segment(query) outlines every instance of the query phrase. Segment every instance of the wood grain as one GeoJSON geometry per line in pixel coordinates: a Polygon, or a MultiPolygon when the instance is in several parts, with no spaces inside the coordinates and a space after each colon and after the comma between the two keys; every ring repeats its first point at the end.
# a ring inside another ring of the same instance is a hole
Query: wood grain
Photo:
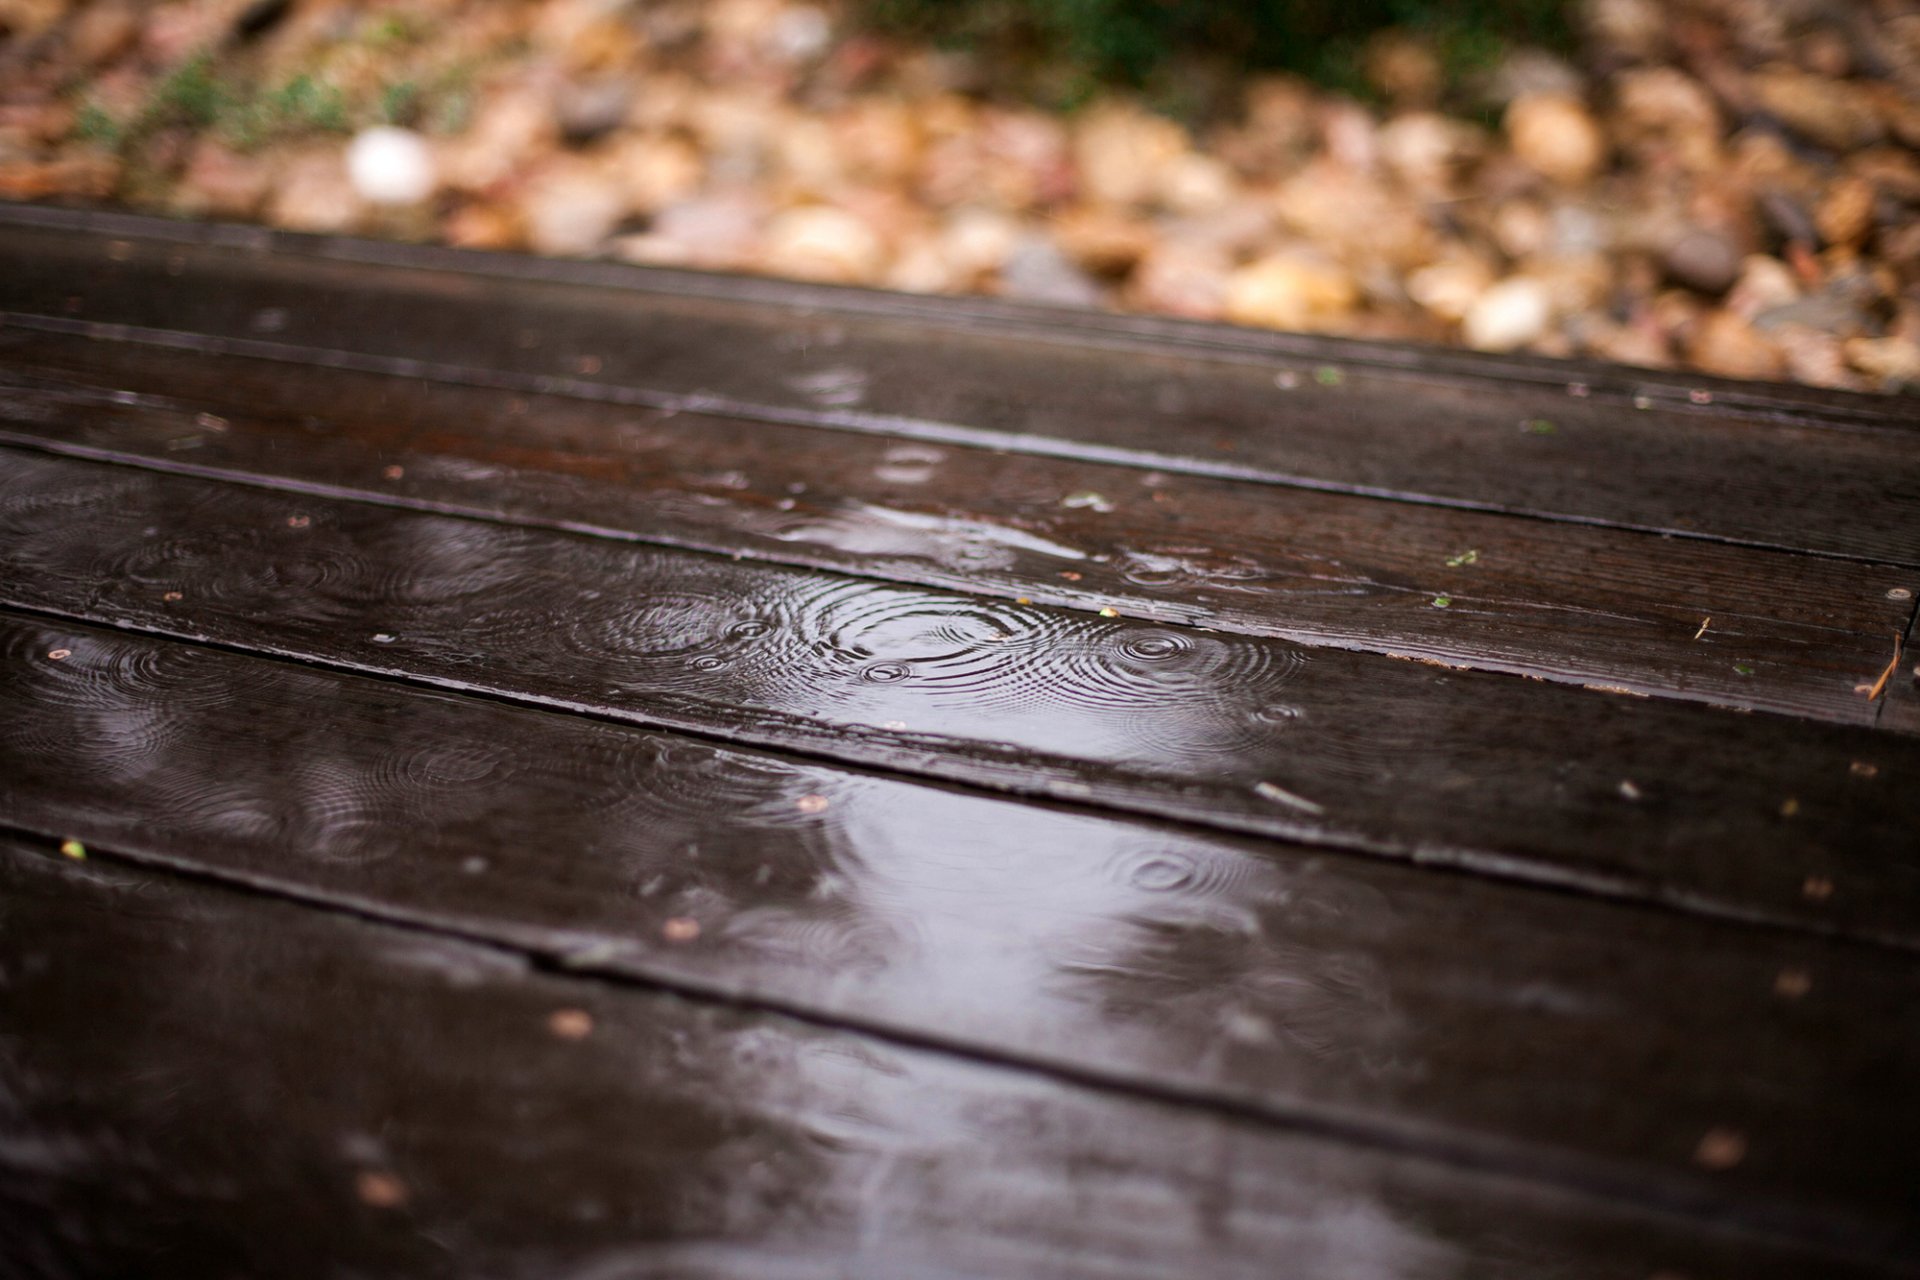
{"type": "Polygon", "coordinates": [[[127,239],[391,268],[397,267],[646,294],[671,293],[786,311],[903,320],[936,328],[991,332],[1031,342],[1092,346],[1127,352],[1196,353],[1222,360],[1280,360],[1394,371],[1413,379],[1510,383],[1562,391],[1576,378],[1594,400],[1626,406],[1640,400],[1697,414],[1752,416],[1839,424],[1914,425],[1914,417],[1897,398],[1786,382],[1762,382],[1604,362],[1287,332],[1154,315],[1120,313],[1000,298],[933,296],[601,260],[568,259],[276,230],[256,225],[176,220],[115,211],[0,202],[0,225],[77,233],[97,239],[127,239]]]}
{"type": "Polygon", "coordinates": [[[7,1159],[0,1163],[0,1269],[41,1279],[177,1270],[203,1278],[458,1275],[890,1277],[899,1275],[1248,1276],[1269,1274],[1277,1256],[1301,1278],[1559,1275],[1574,1280],[1669,1271],[1701,1278],[1911,1275],[1467,1172],[1362,1152],[795,1023],[531,972],[510,953],[269,902],[97,862],[61,865],[10,839],[0,843],[5,929],[0,931],[0,1013],[15,1041],[0,1064],[7,1159]]]}
{"type": "Polygon", "coordinates": [[[1920,494],[1911,420],[1903,405],[1826,420],[1816,414],[1703,413],[1642,397],[1645,409],[1551,387],[1469,378],[1422,378],[1394,368],[1303,365],[1299,360],[1226,358],[1197,346],[1118,350],[1057,323],[1051,342],[989,326],[942,326],[900,314],[826,309],[731,300],[723,292],[644,292],[428,266],[419,254],[394,267],[295,254],[269,255],[151,236],[114,241],[19,223],[0,225],[0,305],[14,325],[65,327],[146,341],[523,390],[547,390],[659,408],[706,409],[942,444],[964,444],[1631,528],[1920,566],[1920,494]]]}
{"type": "Polygon", "coordinates": [[[1920,745],[1913,737],[1587,691],[1338,651],[882,583],[19,452],[0,452],[0,603],[572,710],[1031,795],[1042,795],[1724,914],[1914,945],[1920,854],[1913,840],[1920,745]]]}
{"type": "Polygon", "coordinates": [[[1910,1190],[1920,1172],[1920,1124],[1906,1087],[1920,1061],[1912,1008],[1920,980],[1909,958],[1405,868],[973,796],[664,735],[434,694],[162,641],[12,620],[0,627],[7,729],[0,771],[0,822],[307,900],[523,948],[558,964],[640,978],[694,996],[752,1005],[1169,1100],[1678,1212],[1894,1255],[1911,1243],[1910,1190]],[[1732,1167],[1700,1167],[1702,1145],[1731,1133],[1743,1147],[1732,1167]]]}
{"type": "Polygon", "coordinates": [[[0,330],[0,441],[284,487],[734,554],[891,580],[1333,646],[1851,723],[1873,723],[1878,708],[1856,690],[1878,671],[1891,636],[1910,612],[1920,573],[1697,541],[968,448],[933,446],[703,414],[665,414],[555,396],[527,396],[249,359],[178,355],[135,345],[0,330]]]}

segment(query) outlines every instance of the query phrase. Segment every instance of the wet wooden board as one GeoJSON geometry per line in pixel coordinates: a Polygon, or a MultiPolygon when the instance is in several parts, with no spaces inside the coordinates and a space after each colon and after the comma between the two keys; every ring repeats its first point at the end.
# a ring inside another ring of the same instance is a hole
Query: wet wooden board
{"type": "Polygon", "coordinates": [[[1633,1277],[1894,1274],[1920,1254],[1919,962],[1920,686],[1888,658],[1915,616],[1920,466],[1913,402],[1087,314],[1,207],[0,456],[0,1264],[0,1272],[258,1274],[1242,1274],[1633,1277]]]}
{"type": "Polygon", "coordinates": [[[1841,931],[1911,947],[1917,938],[1920,741],[1908,736],[1585,691],[1358,654],[823,574],[21,452],[0,451],[0,603],[666,727],[1017,792],[1045,795],[1731,915],[1841,931]]]}
{"type": "Polygon", "coordinates": [[[0,1159],[0,1271],[49,1279],[178,1270],[198,1276],[497,1276],[1267,1276],[1281,1257],[1290,1276],[1344,1280],[1358,1275],[1592,1278],[1680,1273],[1699,1280],[1912,1275],[1461,1170],[1362,1151],[793,1022],[533,971],[514,953],[306,910],[98,862],[61,865],[16,841],[0,840],[0,1018],[14,1039],[0,1065],[6,1145],[0,1159]]]}
{"type": "Polygon", "coordinates": [[[786,1010],[892,1037],[1342,1135],[1367,1145],[1515,1171],[1561,1185],[1884,1250],[1920,1244],[1907,1217],[1920,1171],[1920,1122],[1906,1100],[1920,1061],[1920,969],[1908,957],[1370,862],[986,798],[663,735],[86,628],[8,618],[0,624],[0,823],[305,899],[526,948],[567,966],[639,977],[692,994],[786,1010]],[[1742,1151],[1728,1168],[1701,1154],[1731,1133],[1742,1151]]]}
{"type": "Polygon", "coordinates": [[[529,396],[241,358],[196,357],[130,344],[0,330],[0,441],[375,501],[738,554],[892,580],[1209,627],[1852,723],[1873,723],[1883,704],[1858,692],[1882,667],[1920,592],[1920,572],[1636,533],[950,446],[940,447],[693,413],[667,415],[557,396],[529,396]]]}
{"type": "Polygon", "coordinates": [[[16,218],[0,225],[0,307],[14,324],[114,332],[125,338],[529,390],[549,390],[664,408],[717,410],[938,444],[967,444],[1602,524],[1920,566],[1920,471],[1909,404],[1854,396],[1802,412],[1726,413],[1712,401],[1685,409],[1641,395],[1645,408],[1529,383],[1424,376],[1404,368],[1313,366],[1197,345],[1113,343],[1056,321],[1051,334],[932,322],[907,315],[735,302],[716,292],[596,288],[447,267],[445,255],[396,253],[394,266],[239,250],[172,231],[109,242],[16,218]],[[189,275],[197,286],[185,295],[171,283],[189,275]]]}
{"type": "Polygon", "coordinates": [[[133,239],[386,267],[407,267],[592,288],[676,294],[812,315],[851,315],[1006,335],[1023,340],[1096,346],[1123,351],[1196,352],[1223,360],[1279,359],[1392,371],[1426,380],[1461,380],[1563,390],[1575,379],[1595,401],[1627,405],[1642,399],[1666,408],[1823,422],[1881,424],[1912,420],[1894,399],[1787,382],[1763,382],[1524,353],[1492,354],[1426,344],[1363,340],[995,298],[916,294],[788,281],[777,278],[595,260],[544,257],[284,231],[254,225],[176,220],[107,210],[0,202],[0,225],[79,232],[100,240],[133,239]]]}

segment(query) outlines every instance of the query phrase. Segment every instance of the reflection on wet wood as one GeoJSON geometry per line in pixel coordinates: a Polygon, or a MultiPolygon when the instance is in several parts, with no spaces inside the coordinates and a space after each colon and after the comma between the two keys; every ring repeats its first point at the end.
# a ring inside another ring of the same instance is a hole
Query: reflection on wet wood
{"type": "Polygon", "coordinates": [[[1329,1278],[1915,1276],[1920,974],[1920,686],[1890,652],[1920,597],[1920,435],[1908,401],[1198,326],[0,206],[0,535],[0,1007],[0,1275],[392,1275],[1300,1275],[1329,1278]]]}
{"type": "Polygon", "coordinates": [[[121,326],[121,336],[524,390],[550,389],[656,407],[716,409],[936,443],[960,443],[1561,518],[1920,565],[1912,414],[1869,396],[1827,396],[1837,409],[1750,416],[1600,400],[1558,387],[1415,376],[1406,370],[1326,366],[1163,344],[1119,351],[1059,319],[1026,335],[889,314],[737,302],[712,292],[587,289],[498,274],[253,253],[153,236],[115,242],[25,225],[0,223],[0,304],[15,325],[121,326]]]}
{"type": "Polygon", "coordinates": [[[94,863],[60,865],[14,841],[0,840],[0,1011],[15,1039],[0,1064],[8,1156],[0,1166],[0,1271],[51,1278],[144,1273],[190,1260],[194,1276],[540,1275],[544,1276],[1267,1275],[1281,1258],[1291,1277],[1591,1277],[1661,1274],[1755,1278],[1895,1274],[1550,1190],[1335,1145],[791,1022],[530,971],[513,954],[94,863]],[[97,1034],[72,1035],[73,1010],[84,1008],[97,1034]]]}
{"type": "Polygon", "coordinates": [[[1305,641],[1846,722],[1873,723],[1879,706],[1855,691],[1907,618],[1920,578],[1914,571],[1448,509],[950,446],[942,447],[692,413],[667,415],[557,396],[514,397],[466,387],[221,357],[194,359],[135,345],[0,330],[0,440],[296,488],[319,486],[358,498],[713,550],[882,578],[1305,641]]]}
{"type": "Polygon", "coordinates": [[[1920,853],[1913,840],[1920,739],[1564,688],[1487,673],[1446,671],[1380,657],[769,566],[24,453],[7,453],[0,483],[0,603],[264,651],[870,765],[1638,897],[1914,944],[1920,853]]]}
{"type": "Polygon", "coordinates": [[[1920,1059],[1920,974],[1907,958],[1392,866],[969,795],[623,727],[461,699],[145,638],[17,619],[0,623],[0,690],[13,728],[0,752],[0,811],[14,824],[296,896],[530,948],[556,960],[880,1031],[1342,1131],[1394,1149],[1447,1153],[1654,1203],[1719,1207],[1736,1192],[1765,1220],[1847,1223],[1833,1234],[1891,1245],[1920,1175],[1920,1132],[1898,1120],[1920,1059]],[[1699,1143],[1719,1131],[1738,1132],[1746,1148],[1736,1168],[1701,1170],[1699,1143]],[[1657,1077],[1662,1104],[1647,1108],[1635,1082],[1657,1077]],[[1783,973],[1808,989],[1783,994],[1783,973]]]}

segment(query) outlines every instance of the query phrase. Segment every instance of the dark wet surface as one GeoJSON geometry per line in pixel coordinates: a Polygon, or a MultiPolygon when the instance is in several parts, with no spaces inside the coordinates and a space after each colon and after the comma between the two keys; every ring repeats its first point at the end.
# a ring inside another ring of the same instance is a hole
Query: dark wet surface
{"type": "Polygon", "coordinates": [[[0,839],[0,1013],[13,1028],[54,1028],[85,1007],[92,1037],[32,1036],[0,1058],[7,1159],[0,1167],[0,1270],[11,1276],[150,1274],[317,1276],[475,1275],[613,1280],[644,1276],[1255,1276],[1275,1273],[1328,1280],[1640,1276],[1665,1267],[1700,1276],[1882,1275],[1816,1255],[1680,1228],[1670,1219],[1100,1092],[793,1022],[530,972],[510,954],[128,870],[49,862],[44,853],[0,839]]]}
{"type": "Polygon", "coordinates": [[[120,244],[12,227],[1,253],[0,325],[0,761],[0,1276],[1295,1275],[1326,1278],[1911,1276],[1920,1245],[1918,702],[1904,667],[1875,679],[1913,614],[1915,562],[1913,424],[1861,397],[1719,387],[1735,410],[1614,370],[1571,397],[1535,362],[1480,361],[1105,319],[1037,335],[1038,314],[639,272],[619,291],[560,281],[578,268],[304,241],[281,254],[195,248],[183,227],[120,244]],[[1275,365],[1326,348],[1355,357],[1321,377],[1275,365]]]}
{"type": "Polygon", "coordinates": [[[1662,405],[1643,409],[1547,387],[1447,379],[1271,358],[1213,358],[1164,346],[1112,351],[1073,336],[1071,325],[1032,326],[1016,339],[970,327],[740,303],[670,291],[633,296],[519,279],[135,241],[106,254],[98,243],[12,225],[0,237],[13,268],[0,289],[0,308],[81,326],[94,322],[200,335],[249,351],[306,360],[329,351],[367,368],[532,390],[565,388],[660,407],[734,410],[936,443],[972,443],[1360,493],[1380,493],[1920,565],[1920,493],[1884,481],[1911,465],[1913,414],[1877,398],[1847,397],[1846,430],[1822,425],[1816,414],[1726,419],[1662,405]],[[184,297],[172,282],[190,276],[200,286],[184,297]]]}
{"type": "Polygon", "coordinates": [[[557,396],[511,396],[465,387],[232,358],[182,359],[161,349],[0,329],[0,440],[290,487],[323,486],[351,497],[656,541],[975,593],[1397,654],[1729,705],[1871,724],[1879,708],[1854,687],[1885,663],[1892,633],[1905,624],[1920,577],[1912,571],[1402,503],[1360,502],[1337,495],[689,413],[668,414],[557,396]]]}
{"type": "Polygon", "coordinates": [[[1564,688],[1290,643],[630,545],[14,452],[0,476],[0,602],[240,646],[889,768],[1253,831],[1311,836],[1353,847],[1637,896],[1701,901],[1725,913],[1801,920],[1905,940],[1918,938],[1908,904],[1920,898],[1920,846],[1913,838],[1920,739],[1564,688]],[[1829,881],[1828,893],[1807,895],[1808,876],[1829,881]]]}

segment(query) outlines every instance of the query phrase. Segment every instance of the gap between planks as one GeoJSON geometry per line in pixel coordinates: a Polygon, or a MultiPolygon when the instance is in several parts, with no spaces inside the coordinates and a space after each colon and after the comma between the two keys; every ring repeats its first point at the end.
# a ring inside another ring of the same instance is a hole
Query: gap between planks
{"type": "MultiPolygon", "coordinates": [[[[394,909],[376,902],[109,845],[88,843],[84,855],[268,900],[474,946],[525,963],[537,974],[653,993],[744,1013],[769,1016],[1093,1091],[1211,1114],[1242,1123],[1478,1173],[1499,1175],[1752,1235],[1759,1240],[1822,1248],[1864,1264],[1883,1264],[1891,1259],[1877,1251],[1859,1249],[1862,1224],[1817,1211],[1718,1195],[1694,1183],[1645,1169],[1615,1172],[1590,1159],[1562,1158],[1500,1140],[1462,1140],[1456,1133],[1380,1122],[1363,1112],[1253,1101],[1057,1056],[1005,1051],[892,1023],[839,1014],[829,1015],[805,1005],[683,975],[666,976],[609,965],[589,952],[572,952],[500,929],[477,929],[443,917],[394,909]]],[[[62,840],[61,834],[0,821],[0,832],[51,845],[62,840]]],[[[45,846],[41,856],[58,861],[61,851],[45,846]]]]}
{"type": "MultiPolygon", "coordinates": [[[[749,466],[764,444],[751,424],[712,418],[646,424],[659,439],[630,459],[612,441],[584,454],[547,438],[588,431],[613,437],[615,426],[574,401],[544,402],[586,418],[557,429],[535,413],[494,422],[483,395],[443,387],[441,403],[423,411],[413,382],[336,372],[344,405],[312,439],[291,426],[292,401],[261,400],[261,370],[247,401],[181,399],[18,376],[21,429],[0,432],[0,442],[86,459],[509,524],[711,553],[1088,610],[1110,604],[1149,620],[1720,705],[1868,724],[1878,715],[1854,691],[1876,652],[1879,615],[1907,614],[1885,600],[1911,573],[1858,567],[1831,589],[1811,558],[1581,527],[1543,542],[1543,526],[1424,507],[1400,530],[1387,509],[1362,499],[1299,494],[1274,513],[1280,527],[1333,525],[1343,533],[1263,538],[1239,530],[1252,508],[1234,507],[1232,535],[1208,528],[1213,503],[1245,502],[1236,485],[1167,476],[1149,506],[1128,491],[1132,471],[1100,475],[968,449],[947,455],[973,491],[995,490],[998,475],[1021,489],[1097,481],[1132,511],[1112,516],[1038,512],[981,499],[950,512],[968,528],[1022,530],[1052,520],[1083,560],[1071,574],[1013,547],[1008,565],[952,570],[946,562],[973,549],[930,526],[881,554],[849,554],[834,544],[841,521],[882,518],[901,497],[823,465],[832,440],[799,427],[790,449],[808,495],[788,524],[822,523],[820,539],[766,533],[775,495],[700,490],[695,473],[749,466]],[[1256,565],[1256,583],[1138,588],[1121,567],[1155,551],[1156,540],[1235,565],[1256,565]],[[1680,619],[1692,627],[1692,605],[1734,622],[1742,649],[1682,642],[1680,619]],[[1764,584],[1811,589],[1787,616],[1768,617],[1739,606],[1764,584]],[[1502,547],[1492,568],[1443,574],[1435,565],[1462,546],[1502,547]],[[441,460],[482,463],[505,478],[480,488],[440,475],[441,460]],[[1666,597],[1652,589],[1673,546],[1692,600],[1666,597]],[[1606,627],[1590,633],[1563,633],[1542,620],[1600,610],[1606,627]],[[361,401],[402,396],[391,422],[372,423],[361,401]],[[171,457],[180,430],[219,463],[171,457]],[[1568,584],[1589,561],[1600,575],[1591,600],[1568,584]],[[278,428],[302,442],[298,458],[275,452],[278,428]],[[387,466],[381,488],[368,487],[373,462],[397,458],[409,467],[387,466]],[[338,454],[349,445],[366,453],[351,467],[338,454]],[[549,491],[556,480],[573,486],[564,504],[549,491]],[[644,523],[631,515],[638,498],[651,503],[644,523]],[[1498,640],[1488,637],[1486,621],[1501,620],[1498,640]],[[1342,543],[1353,543],[1351,566],[1340,559],[1342,543]]],[[[875,446],[845,443],[854,472],[881,461],[875,446]]],[[[201,384],[220,370],[245,387],[248,361],[200,374],[201,384]]],[[[95,348],[85,342],[44,354],[72,358],[95,348]]],[[[124,363],[113,386],[141,382],[124,363]]]]}
{"type": "MultiPolygon", "coordinates": [[[[616,546],[590,539],[538,544],[539,573],[512,591],[499,584],[489,595],[495,615],[521,618],[527,662],[490,666],[493,677],[475,677],[470,662],[439,662],[436,652],[461,642],[453,620],[431,612],[416,619],[428,649],[364,642],[392,613],[368,600],[348,629],[289,646],[269,621],[285,593],[253,602],[167,604],[117,575],[106,594],[67,579],[97,571],[59,558],[125,555],[124,538],[152,518],[136,510],[171,493],[231,509],[206,530],[241,540],[222,555],[259,558],[268,548],[247,543],[245,530],[286,524],[254,489],[50,458],[22,472],[23,485],[52,495],[91,474],[107,479],[121,498],[90,514],[76,511],[36,555],[56,554],[37,575],[17,573],[7,598],[26,611],[298,658],[344,670],[383,673],[458,692],[490,692],[508,700],[767,745],[1010,792],[1080,799],[1110,808],[1421,862],[1441,862],[1530,882],[1560,884],[1607,896],[1660,900],[1708,913],[1855,933],[1899,946],[1914,945],[1898,884],[1912,870],[1883,856],[1902,809],[1896,771],[1873,784],[1882,767],[1847,769],[1864,748],[1888,766],[1913,753],[1908,738],[1811,724],[1791,734],[1777,717],[1745,717],[1680,704],[1611,699],[1479,673],[1446,677],[1370,655],[1321,650],[1309,660],[1282,642],[1204,637],[1208,654],[1279,663],[1277,689],[1235,687],[1233,706],[1250,715],[1275,693],[1308,709],[1291,738],[1236,764],[1242,780],[1174,768],[1179,755],[1134,758],[1108,747],[1047,745],[1053,719],[1028,707],[1014,726],[944,722],[917,733],[870,725],[888,717],[849,703],[835,719],[786,705],[769,685],[758,709],[737,707],[743,673],[771,661],[776,648],[722,679],[672,667],[678,684],[611,700],[598,684],[650,652],[643,638],[598,657],[577,655],[565,636],[618,602],[582,597],[567,608],[585,612],[543,649],[535,638],[561,624],[543,590],[559,554],[577,562],[564,579],[604,577],[616,589],[639,567],[666,590],[679,578],[736,594],[763,577],[765,590],[801,588],[813,578],[682,553],[630,557],[616,546]],[[1459,790],[1446,778],[1469,766],[1473,797],[1530,815],[1524,841],[1447,807],[1459,790]],[[1677,875],[1674,856],[1699,854],[1697,832],[1678,845],[1673,823],[1711,815],[1718,845],[1749,850],[1726,867],[1727,854],[1677,875]],[[1248,790],[1260,779],[1343,810],[1338,822],[1278,810],[1248,790]],[[1399,708],[1395,717],[1441,735],[1410,755],[1377,720],[1375,702],[1399,708]],[[1803,901],[1802,877],[1835,876],[1848,896],[1839,927],[1825,899],[1803,901]],[[1770,770],[1690,763],[1710,743],[1719,755],[1753,751],[1770,770]],[[1617,783],[1636,772],[1671,797],[1651,810],[1617,783]],[[1797,793],[1808,806],[1791,831],[1772,810],[1797,793]],[[1843,843],[1809,861],[1796,848],[1826,833],[1843,843]],[[1586,749],[1564,743],[1569,715],[1595,737],[1586,749]],[[1369,765],[1368,780],[1354,781],[1325,751],[1369,765]],[[1423,786],[1425,806],[1400,818],[1378,810],[1382,803],[1412,804],[1423,786]],[[1340,724],[1356,715],[1367,733],[1354,740],[1340,724]],[[1307,682],[1292,682],[1293,666],[1314,662],[1307,682]],[[1809,793],[1803,774],[1814,765],[1824,780],[1809,793]],[[196,629],[176,621],[208,608],[196,629]],[[1753,867],[1752,847],[1770,851],[1763,867],[1753,867]],[[1793,760],[1770,760],[1793,743],[1793,760]],[[1026,741],[1001,747],[1010,732],[1026,741]]],[[[500,528],[344,503],[325,523],[352,526],[272,545],[356,566],[387,537],[438,531],[447,552],[430,567],[449,583],[483,563],[494,577],[536,552],[489,535],[470,547],[461,531],[500,528]]],[[[1038,637],[1050,627],[1066,627],[1068,644],[1118,642],[1143,625],[1031,610],[1018,625],[1038,637]]],[[[902,684],[884,699],[893,708],[904,688],[916,715],[935,712],[929,692],[902,684]]],[[[1240,734],[1226,708],[1210,711],[1194,732],[1240,734]]],[[[898,608],[915,598],[903,588],[875,588],[898,608]]],[[[809,619],[795,618],[793,636],[774,636],[776,647],[798,642],[809,619]]],[[[837,686],[852,672],[821,667],[814,675],[837,686]]],[[[1107,735],[1114,726],[1097,714],[1086,728],[1107,735]]],[[[1181,715],[1184,702],[1164,700],[1163,713],[1181,715]]],[[[35,516],[20,536],[29,537],[45,523],[35,516]]],[[[844,685],[871,700],[867,685],[844,685]]],[[[783,669],[782,683],[807,674],[783,669]]]]}
{"type": "Polygon", "coordinates": [[[1400,387],[1357,383],[1347,391],[1282,403],[1257,369],[1215,363],[1216,377],[1199,377],[1191,359],[1166,357],[1145,371],[1095,349],[1023,355],[1024,343],[956,330],[945,381],[928,390],[921,340],[872,320],[840,359],[870,362],[874,395],[816,397],[803,385],[821,366],[806,355],[814,310],[729,302],[425,269],[383,276],[351,263],[307,256],[243,254],[198,245],[158,262],[159,247],[118,240],[108,247],[30,228],[13,234],[21,268],[8,305],[49,324],[97,322],[95,333],[179,341],[182,310],[199,311],[194,325],[257,354],[344,356],[343,347],[397,361],[396,371],[470,380],[509,372],[566,394],[641,392],[635,403],[744,410],[756,416],[887,435],[972,440],[986,421],[1003,446],[1288,485],[1843,556],[1920,563],[1920,549],[1895,497],[1867,478],[1898,462],[1891,418],[1854,440],[1789,423],[1748,431],[1708,417],[1698,431],[1675,430],[1685,415],[1655,422],[1568,407],[1558,438],[1518,445],[1509,415],[1543,411],[1531,402],[1486,403],[1455,388],[1434,392],[1424,430],[1408,430],[1400,387]],[[1232,437],[1215,443],[1257,463],[1231,466],[1210,449],[1161,449],[1166,433],[1197,414],[1192,426],[1232,437]],[[1786,487],[1752,442],[1763,435],[1776,450],[1800,440],[1802,483],[1786,487]],[[1610,475],[1620,447],[1641,450],[1644,464],[1630,484],[1610,475]],[[176,279],[191,268],[204,276],[198,297],[176,279]],[[1281,438],[1261,428],[1276,411],[1287,426],[1281,438]],[[1163,392],[1190,406],[1171,418],[1163,392]],[[491,327],[472,324],[477,306],[494,316],[491,327]],[[1588,478],[1574,489],[1562,483],[1570,468],[1588,478]],[[1830,518],[1837,505],[1854,512],[1844,523],[1830,518]],[[631,302],[651,295],[657,316],[631,302]],[[1827,503],[1805,501],[1808,482],[1827,503]]]}

